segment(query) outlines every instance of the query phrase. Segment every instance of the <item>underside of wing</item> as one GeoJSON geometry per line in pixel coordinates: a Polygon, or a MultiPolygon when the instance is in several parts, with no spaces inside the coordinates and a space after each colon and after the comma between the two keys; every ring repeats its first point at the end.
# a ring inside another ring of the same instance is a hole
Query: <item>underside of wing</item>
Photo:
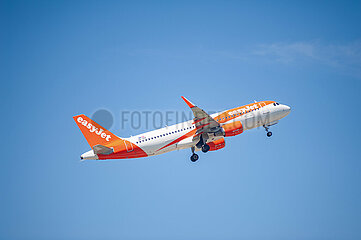
{"type": "Polygon", "coordinates": [[[202,109],[196,106],[187,99],[186,98],[182,96],[182,98],[192,110],[194,117],[194,123],[196,127],[197,130],[195,136],[199,136],[203,133],[213,133],[219,130],[220,128],[220,124],[215,120],[207,113],[202,109]]]}

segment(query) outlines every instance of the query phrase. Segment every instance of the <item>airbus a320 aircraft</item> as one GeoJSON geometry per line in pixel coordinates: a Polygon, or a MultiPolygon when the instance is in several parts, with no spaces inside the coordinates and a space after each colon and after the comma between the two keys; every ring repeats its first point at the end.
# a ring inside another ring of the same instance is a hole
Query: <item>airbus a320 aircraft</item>
{"type": "Polygon", "coordinates": [[[191,109],[194,115],[194,119],[188,121],[127,138],[122,138],[115,135],[84,115],[78,115],[73,117],[78,126],[92,149],[81,155],[81,159],[88,160],[125,159],[145,157],[157,155],[176,150],[190,148],[193,153],[190,158],[192,162],[198,161],[199,157],[195,152],[200,150],[205,153],[209,151],[214,151],[225,147],[225,142],[224,138],[239,135],[245,130],[263,126],[267,133],[268,138],[273,134],[269,131],[269,127],[277,123],[282,118],[286,116],[290,113],[290,107],[273,101],[265,101],[257,102],[210,115],[200,108],[196,106],[184,97],[181,97],[191,109]]]}

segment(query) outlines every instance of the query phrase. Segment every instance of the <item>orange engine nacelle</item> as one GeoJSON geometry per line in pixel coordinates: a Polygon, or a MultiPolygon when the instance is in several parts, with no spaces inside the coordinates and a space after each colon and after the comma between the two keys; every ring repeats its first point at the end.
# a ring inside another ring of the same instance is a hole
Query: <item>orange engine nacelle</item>
{"type": "Polygon", "coordinates": [[[229,123],[222,126],[224,130],[225,133],[225,137],[228,137],[237,135],[242,133],[243,131],[243,127],[241,122],[239,121],[234,121],[236,122],[229,123]]]}
{"type": "Polygon", "coordinates": [[[219,139],[209,143],[207,144],[210,146],[210,150],[208,151],[213,151],[218,150],[225,147],[225,142],[224,138],[220,138],[222,139],[219,139]]]}

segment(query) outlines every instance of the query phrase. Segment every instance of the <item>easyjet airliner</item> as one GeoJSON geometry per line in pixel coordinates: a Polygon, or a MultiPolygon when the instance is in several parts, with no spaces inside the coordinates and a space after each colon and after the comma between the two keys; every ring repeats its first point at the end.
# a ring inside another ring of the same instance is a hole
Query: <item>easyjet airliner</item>
{"type": "Polygon", "coordinates": [[[157,155],[176,150],[190,148],[192,152],[190,159],[193,162],[197,161],[199,157],[195,152],[200,150],[205,153],[209,151],[214,151],[225,147],[225,142],[224,138],[239,135],[244,131],[258,127],[264,127],[269,138],[272,134],[268,129],[290,113],[290,107],[274,101],[261,101],[228,110],[210,115],[200,108],[196,106],[184,97],[181,97],[191,109],[195,119],[127,138],[122,138],[115,135],[84,115],[78,115],[73,117],[92,149],[81,155],[81,159],[88,160],[123,159],[137,158],[157,155]]]}

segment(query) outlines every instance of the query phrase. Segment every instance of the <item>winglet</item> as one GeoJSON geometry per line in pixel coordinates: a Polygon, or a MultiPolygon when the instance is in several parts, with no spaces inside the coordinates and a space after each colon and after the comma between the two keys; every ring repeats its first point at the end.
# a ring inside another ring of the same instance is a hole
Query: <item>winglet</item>
{"type": "Polygon", "coordinates": [[[189,100],[182,96],[180,97],[185,101],[187,105],[191,108],[195,107],[195,105],[189,101],[189,100]]]}

